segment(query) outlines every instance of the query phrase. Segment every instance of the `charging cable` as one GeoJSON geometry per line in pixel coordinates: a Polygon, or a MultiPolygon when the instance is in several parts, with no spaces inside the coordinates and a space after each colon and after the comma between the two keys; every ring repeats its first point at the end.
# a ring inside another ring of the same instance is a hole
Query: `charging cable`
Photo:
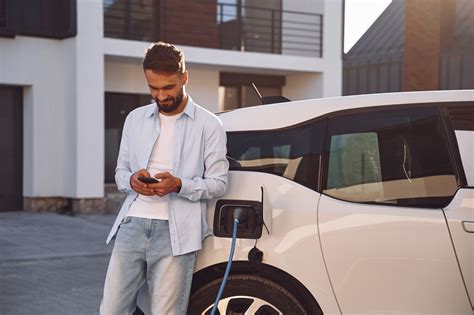
{"type": "Polygon", "coordinates": [[[238,224],[245,221],[248,213],[241,208],[235,208],[233,215],[234,222],[233,220],[233,230],[231,248],[228,262],[222,282],[215,300],[214,305],[211,312],[211,315],[215,315],[216,313],[218,304],[221,297],[227,281],[228,275],[229,275],[233,259],[235,247],[237,236],[237,232],[238,224]]]}

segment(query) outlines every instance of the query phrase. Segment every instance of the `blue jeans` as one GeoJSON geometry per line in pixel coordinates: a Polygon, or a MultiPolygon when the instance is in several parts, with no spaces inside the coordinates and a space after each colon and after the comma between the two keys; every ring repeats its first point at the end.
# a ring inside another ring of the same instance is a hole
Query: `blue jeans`
{"type": "Polygon", "coordinates": [[[104,287],[104,293],[100,308],[100,315],[117,315],[132,314],[136,308],[137,294],[139,290],[144,284],[148,285],[151,314],[173,314],[182,315],[186,314],[196,256],[195,252],[177,256],[172,255],[168,220],[156,220],[133,217],[126,217],[122,222],[118,231],[109,264],[104,287]]]}

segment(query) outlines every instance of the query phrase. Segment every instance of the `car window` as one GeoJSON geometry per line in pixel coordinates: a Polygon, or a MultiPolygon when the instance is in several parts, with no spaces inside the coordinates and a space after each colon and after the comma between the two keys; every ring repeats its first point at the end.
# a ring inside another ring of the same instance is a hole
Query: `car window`
{"type": "Polygon", "coordinates": [[[312,121],[293,126],[276,130],[245,131],[239,132],[227,132],[228,159],[230,163],[230,170],[263,172],[287,178],[307,187],[311,189],[317,190],[319,174],[319,158],[323,147],[324,127],[325,121],[312,121]]]}
{"type": "Polygon", "coordinates": [[[323,193],[346,201],[389,204],[389,205],[436,208],[444,206],[449,202],[457,189],[457,185],[438,109],[434,107],[386,109],[340,115],[329,119],[326,149],[328,156],[326,164],[327,169],[323,193]]]}

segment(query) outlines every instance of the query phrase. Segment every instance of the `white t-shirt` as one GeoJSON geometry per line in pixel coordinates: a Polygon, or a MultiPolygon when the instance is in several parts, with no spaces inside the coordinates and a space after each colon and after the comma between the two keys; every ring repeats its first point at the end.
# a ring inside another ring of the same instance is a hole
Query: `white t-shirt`
{"type": "MultiPolygon", "coordinates": [[[[147,170],[152,178],[157,173],[168,172],[172,173],[173,163],[173,157],[175,141],[175,125],[177,120],[182,114],[167,116],[160,113],[159,115],[160,123],[160,134],[155,143],[148,163],[147,170]]],[[[168,203],[169,197],[168,195],[161,197],[156,195],[152,196],[139,195],[131,205],[127,215],[137,217],[153,219],[168,220],[168,203]]]]}

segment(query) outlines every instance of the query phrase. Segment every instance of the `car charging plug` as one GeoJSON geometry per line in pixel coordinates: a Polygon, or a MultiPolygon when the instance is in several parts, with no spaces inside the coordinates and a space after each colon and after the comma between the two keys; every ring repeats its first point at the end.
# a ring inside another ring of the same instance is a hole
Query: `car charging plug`
{"type": "Polygon", "coordinates": [[[243,209],[245,208],[237,207],[239,208],[235,208],[233,212],[233,218],[234,220],[238,220],[238,223],[243,223],[247,221],[248,219],[248,214],[246,210],[243,209]]]}
{"type": "Polygon", "coordinates": [[[233,214],[233,233],[230,253],[228,262],[222,282],[215,300],[211,313],[211,315],[216,315],[217,307],[225,287],[232,263],[235,249],[235,245],[237,237],[237,232],[238,224],[244,222],[248,220],[248,215],[247,211],[240,207],[234,209],[233,214]]]}

